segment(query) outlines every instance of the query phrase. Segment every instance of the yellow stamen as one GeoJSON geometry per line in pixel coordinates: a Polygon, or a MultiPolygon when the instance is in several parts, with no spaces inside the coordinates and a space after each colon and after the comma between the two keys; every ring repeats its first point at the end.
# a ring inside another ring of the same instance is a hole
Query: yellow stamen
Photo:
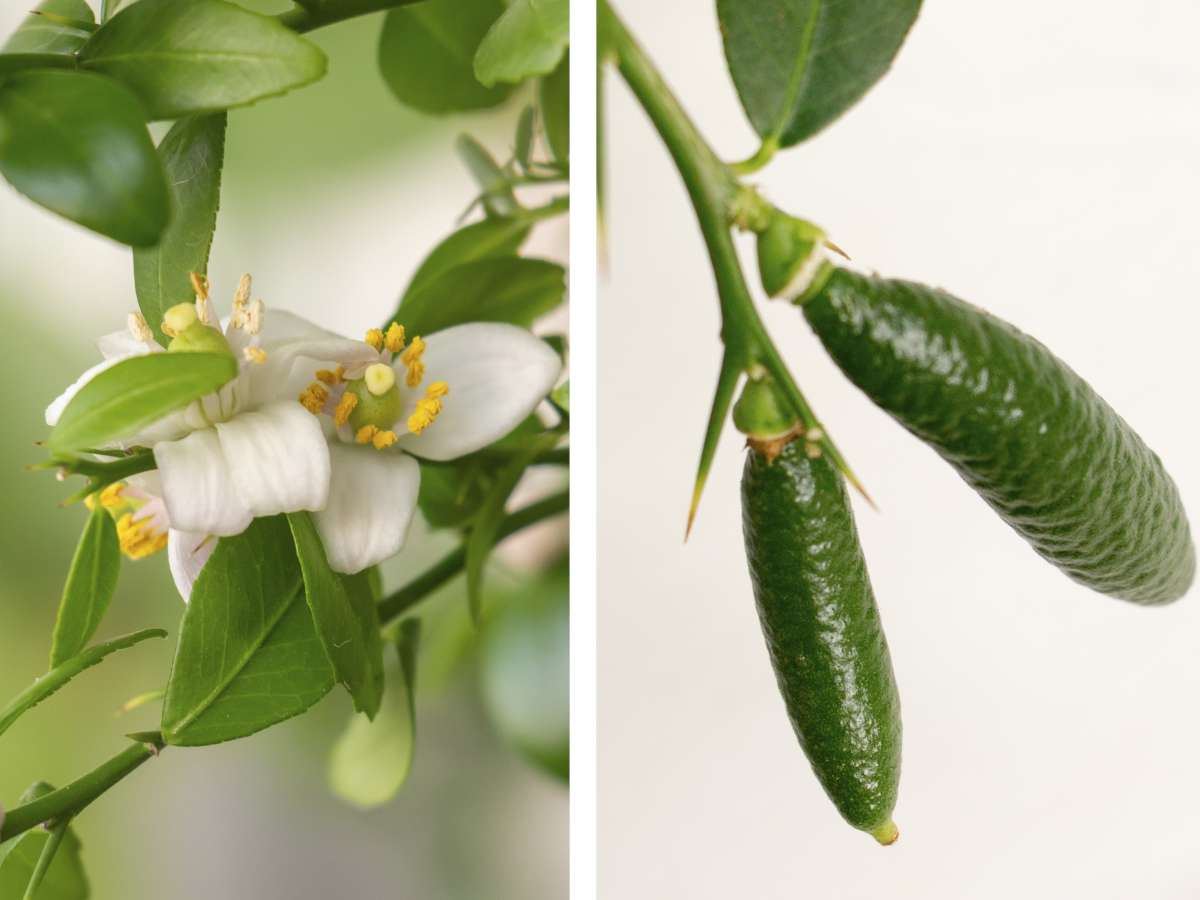
{"type": "Polygon", "coordinates": [[[204,324],[210,327],[214,327],[218,324],[212,309],[211,302],[207,296],[198,296],[195,302],[195,306],[198,319],[204,324]]]}
{"type": "Polygon", "coordinates": [[[395,383],[395,374],[391,366],[381,363],[376,363],[368,366],[363,376],[368,390],[374,396],[381,396],[391,390],[395,383]]]}
{"type": "Polygon", "coordinates": [[[317,380],[327,385],[332,386],[339,384],[342,380],[343,367],[339,366],[337,371],[333,371],[324,369],[316,371],[315,376],[317,380]]]}
{"type": "Polygon", "coordinates": [[[345,425],[358,402],[358,398],[356,394],[347,390],[339,401],[334,412],[334,419],[335,423],[339,428],[345,425]]]}
{"type": "Polygon", "coordinates": [[[449,393],[449,387],[447,383],[443,381],[438,381],[430,384],[427,388],[426,393],[426,397],[433,399],[438,399],[445,396],[449,393]]]}
{"type": "Polygon", "coordinates": [[[243,353],[246,359],[251,362],[260,365],[265,363],[267,359],[267,353],[261,347],[253,346],[248,346],[244,348],[243,353]]]}
{"type": "Polygon", "coordinates": [[[196,272],[190,272],[190,281],[195,294],[198,299],[207,299],[209,286],[206,276],[196,272]]]}
{"type": "Polygon", "coordinates": [[[235,311],[246,306],[249,300],[251,289],[251,276],[247,273],[241,276],[240,280],[233,299],[233,306],[235,311]]]}
{"type": "Polygon", "coordinates": [[[165,311],[161,327],[164,334],[174,337],[197,321],[198,317],[195,305],[191,303],[180,303],[165,311]]]}
{"type": "Polygon", "coordinates": [[[117,531],[121,550],[128,557],[135,560],[144,558],[165,548],[168,540],[167,532],[156,532],[148,519],[134,520],[134,513],[126,513],[117,521],[117,531]]]}
{"type": "Polygon", "coordinates": [[[422,357],[426,347],[425,343],[420,336],[416,336],[401,355],[401,359],[407,370],[406,385],[411,388],[419,386],[424,376],[425,368],[422,357]]]}
{"type": "Polygon", "coordinates": [[[260,333],[265,310],[262,299],[257,299],[247,306],[244,314],[242,327],[248,335],[256,335],[260,333]]]}
{"type": "Polygon", "coordinates": [[[356,443],[365,444],[371,442],[379,429],[374,425],[368,424],[359,429],[355,436],[356,443]]]}
{"type": "Polygon", "coordinates": [[[107,509],[111,509],[126,503],[123,493],[125,486],[124,482],[118,482],[109,485],[99,493],[99,500],[102,506],[107,509]]]}
{"type": "Polygon", "coordinates": [[[299,397],[299,402],[310,412],[315,415],[319,415],[322,411],[325,403],[328,398],[328,389],[323,385],[315,381],[314,383],[309,385],[299,397]]]}
{"type": "Polygon", "coordinates": [[[397,353],[404,349],[405,341],[405,331],[403,326],[393,321],[386,332],[385,340],[385,344],[388,350],[393,353],[397,353]]]}
{"type": "Polygon", "coordinates": [[[397,437],[394,432],[387,430],[375,432],[372,438],[372,444],[378,450],[386,449],[396,443],[397,437]]]}
{"type": "Polygon", "coordinates": [[[414,434],[419,434],[434,423],[442,408],[441,400],[436,398],[425,398],[417,402],[414,412],[407,419],[407,425],[410,432],[414,434]]]}
{"type": "Polygon", "coordinates": [[[384,344],[384,337],[381,330],[377,328],[372,328],[367,331],[363,340],[377,351],[381,350],[384,344]]]}
{"type": "Polygon", "coordinates": [[[150,344],[154,339],[153,333],[141,312],[134,312],[129,314],[127,320],[128,328],[133,337],[140,342],[150,344]]]}

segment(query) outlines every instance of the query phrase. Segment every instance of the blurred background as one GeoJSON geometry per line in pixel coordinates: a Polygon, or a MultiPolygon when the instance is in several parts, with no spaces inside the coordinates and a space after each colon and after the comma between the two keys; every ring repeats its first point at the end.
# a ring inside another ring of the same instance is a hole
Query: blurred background
{"type": "MultiPolygon", "coordinates": [[[[429,602],[418,680],[418,745],[410,781],[389,806],[364,814],[333,797],[326,779],[327,752],[351,716],[348,696],[335,690],[310,713],[243,741],[206,749],[169,750],[96,803],[76,823],[95,898],[429,898],[562,898],[567,892],[567,793],[564,783],[533,766],[499,738],[487,712],[461,586],[454,583],[429,602]]],[[[240,273],[253,272],[256,296],[355,337],[390,314],[407,279],[426,252],[452,229],[477,190],[451,151],[456,134],[467,129],[504,160],[524,93],[493,113],[438,119],[422,116],[396,103],[375,69],[380,14],[317,31],[312,37],[330,56],[329,76],[312,87],[230,114],[221,208],[209,272],[218,309],[225,311],[240,273]]],[[[127,312],[136,308],[129,251],[30,204],[5,184],[0,187],[0,296],[4,335],[0,374],[10,387],[0,442],[0,478],[5,514],[0,520],[0,698],[8,699],[44,671],[56,604],[86,510],[57,504],[77,487],[23,469],[43,456],[31,443],[45,436],[43,407],[96,358],[95,337],[122,327],[127,312]]],[[[116,718],[113,713],[129,697],[164,684],[182,608],[161,555],[135,564],[126,560],[101,639],[151,625],[168,628],[170,636],[115,656],[21,719],[0,741],[0,799],[11,805],[35,778],[62,785],[120,750],[127,732],[156,727],[158,704],[116,718]]],[[[566,545],[565,520],[560,517],[505,543],[490,581],[496,596],[528,584],[528,572],[554,563],[566,545]]],[[[385,567],[386,585],[395,588],[443,554],[454,540],[416,525],[405,551],[385,567]]],[[[565,226],[544,226],[527,245],[530,256],[565,257],[565,226]]],[[[539,657],[527,677],[555,685],[565,705],[565,658],[539,657]]],[[[0,36],[12,31],[32,2],[0,8],[0,36]]],[[[243,3],[269,13],[288,3],[243,3]]]]}
{"type": "MultiPolygon", "coordinates": [[[[718,318],[711,272],[683,187],[656,135],[618,77],[608,77],[608,272],[601,285],[599,759],[601,896],[607,900],[774,898],[1152,898],[1200,898],[1200,770],[1193,759],[1200,736],[1200,590],[1167,609],[1142,609],[1092,593],[1048,566],[930,451],[875,408],[835,369],[795,309],[771,305],[764,314],[803,389],[881,508],[854,503],[904,702],[905,760],[896,817],[902,838],[886,851],[844,824],[821,791],[791,733],[760,634],[743,553],[739,498],[741,437],[727,427],[690,542],[681,543],[694,471],[719,360],[718,318]]],[[[1200,7],[1162,0],[1139,4],[1136,15],[1102,15],[1092,2],[927,3],[891,74],[844,118],[755,177],[770,200],[821,225],[863,267],[944,287],[1035,334],[1091,382],[1161,454],[1200,525],[1200,431],[1194,411],[1200,272],[1195,211],[1200,204],[1200,59],[1193,49],[1200,7]]],[[[724,159],[744,159],[758,147],[725,70],[713,3],[613,1],[724,159]]]]}

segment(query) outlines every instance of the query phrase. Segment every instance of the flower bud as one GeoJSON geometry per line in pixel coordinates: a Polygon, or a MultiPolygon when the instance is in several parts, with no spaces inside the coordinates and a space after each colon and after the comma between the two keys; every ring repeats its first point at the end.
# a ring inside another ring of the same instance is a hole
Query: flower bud
{"type": "Polygon", "coordinates": [[[825,254],[825,232],[814,224],[776,211],[766,229],[758,235],[757,252],[760,276],[764,290],[769,297],[801,303],[818,292],[834,269],[825,254]]]}

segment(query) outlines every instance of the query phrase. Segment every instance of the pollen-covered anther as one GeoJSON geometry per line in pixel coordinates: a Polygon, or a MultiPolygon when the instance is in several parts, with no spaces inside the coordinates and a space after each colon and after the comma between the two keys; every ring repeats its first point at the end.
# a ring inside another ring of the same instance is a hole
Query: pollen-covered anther
{"type": "Polygon", "coordinates": [[[124,482],[116,482],[106,487],[98,493],[89,495],[85,499],[85,504],[89,510],[94,509],[97,500],[103,508],[111,510],[124,506],[127,500],[122,496],[125,486],[124,482]]]}
{"type": "Polygon", "coordinates": [[[216,327],[218,323],[209,298],[207,295],[196,297],[195,305],[199,321],[205,325],[211,327],[216,327]]]}
{"type": "Polygon", "coordinates": [[[252,282],[250,274],[246,273],[241,276],[233,300],[233,306],[235,310],[245,307],[249,301],[252,282]]]}
{"type": "Polygon", "coordinates": [[[197,321],[198,315],[194,303],[180,303],[168,309],[164,314],[161,327],[164,334],[171,337],[175,337],[197,321]]]}
{"type": "Polygon", "coordinates": [[[447,383],[443,381],[437,381],[430,384],[426,390],[426,397],[432,399],[439,399],[445,396],[449,393],[449,387],[447,383]]]}
{"type": "Polygon", "coordinates": [[[377,430],[371,439],[372,445],[378,450],[386,449],[396,443],[397,437],[393,431],[389,430],[377,430]]]}
{"type": "Polygon", "coordinates": [[[242,327],[245,332],[250,335],[256,335],[260,333],[265,312],[265,307],[262,299],[256,299],[246,307],[242,327]]]}
{"type": "Polygon", "coordinates": [[[406,337],[404,327],[396,322],[392,322],[388,328],[385,337],[385,345],[388,351],[392,353],[396,353],[400,352],[404,349],[406,337]]]}
{"type": "Polygon", "coordinates": [[[194,272],[190,272],[190,280],[192,287],[197,299],[208,299],[209,285],[206,276],[200,273],[194,272]]]}
{"type": "Polygon", "coordinates": [[[243,354],[247,361],[260,365],[265,363],[267,359],[267,352],[258,346],[248,346],[243,349],[243,354]]]}
{"type": "Polygon", "coordinates": [[[379,429],[374,424],[368,424],[359,428],[355,435],[356,442],[360,444],[366,444],[372,442],[379,429]]]}
{"type": "Polygon", "coordinates": [[[344,367],[339,366],[336,371],[324,369],[317,370],[314,377],[319,381],[330,386],[334,386],[342,382],[342,375],[344,371],[344,367]]]}
{"type": "Polygon", "coordinates": [[[384,336],[382,331],[377,328],[372,328],[367,331],[364,338],[364,342],[371,346],[377,351],[381,351],[384,345],[384,336]]]}
{"type": "Polygon", "coordinates": [[[117,532],[121,551],[128,557],[135,560],[144,558],[165,548],[168,541],[167,531],[156,531],[150,519],[135,519],[133,512],[127,512],[117,522],[117,532]]]}
{"type": "Polygon", "coordinates": [[[318,382],[313,382],[299,396],[299,401],[312,415],[319,415],[322,411],[329,395],[326,387],[318,382]]]}
{"type": "Polygon", "coordinates": [[[368,390],[373,395],[379,397],[391,390],[395,383],[395,374],[391,367],[382,363],[376,363],[369,366],[365,371],[363,377],[368,390]]]}
{"type": "Polygon", "coordinates": [[[148,345],[154,341],[153,333],[142,313],[138,312],[131,312],[127,318],[128,329],[131,335],[137,340],[148,345]]]}
{"type": "Polygon", "coordinates": [[[408,387],[414,388],[420,385],[425,373],[425,366],[422,360],[426,345],[421,336],[415,336],[401,355],[401,360],[407,370],[406,383],[408,387]]]}
{"type": "Polygon", "coordinates": [[[358,398],[356,394],[350,391],[346,391],[338,402],[333,414],[334,422],[339,428],[345,425],[358,403],[358,398]]]}

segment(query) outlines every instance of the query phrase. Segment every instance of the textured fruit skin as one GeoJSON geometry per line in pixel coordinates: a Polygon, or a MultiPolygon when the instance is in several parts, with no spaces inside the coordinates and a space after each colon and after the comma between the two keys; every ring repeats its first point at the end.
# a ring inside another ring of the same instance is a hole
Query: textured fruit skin
{"type": "Polygon", "coordinates": [[[1187,591],[1195,574],[1195,552],[1181,497],[1156,454],[1086,382],[1041,344],[1010,325],[940,290],[909,282],[876,278],[839,269],[803,308],[809,322],[843,372],[878,405],[937,450],[1036,551],[1075,580],[1105,594],[1144,605],[1175,601],[1187,591]]]}
{"type": "Polygon", "coordinates": [[[748,453],[742,480],[743,528],[748,562],[764,636],[795,733],[820,782],[844,818],[854,827],[870,832],[889,822],[896,798],[901,762],[901,726],[899,700],[887,647],[842,477],[826,458],[809,459],[802,440],[790,442],[772,463],[754,449],[748,453]]]}

